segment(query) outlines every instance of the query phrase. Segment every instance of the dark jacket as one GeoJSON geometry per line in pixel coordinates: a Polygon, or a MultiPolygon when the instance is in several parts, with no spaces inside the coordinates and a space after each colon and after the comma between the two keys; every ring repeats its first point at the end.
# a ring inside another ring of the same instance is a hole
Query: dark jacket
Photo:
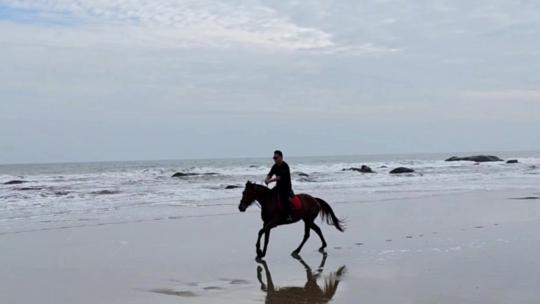
{"type": "Polygon", "coordinates": [[[278,179],[277,182],[276,186],[278,191],[283,194],[287,193],[288,196],[292,191],[292,185],[291,180],[290,169],[287,163],[282,161],[281,165],[274,164],[269,173],[268,174],[269,177],[275,176],[279,177],[279,181],[278,179]]]}

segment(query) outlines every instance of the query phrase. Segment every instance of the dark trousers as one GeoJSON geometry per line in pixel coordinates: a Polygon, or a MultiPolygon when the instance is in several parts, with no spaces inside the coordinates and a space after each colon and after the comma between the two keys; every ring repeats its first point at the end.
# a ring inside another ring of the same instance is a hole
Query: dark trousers
{"type": "Polygon", "coordinates": [[[289,215],[292,213],[292,203],[291,199],[294,197],[294,193],[291,188],[291,190],[289,190],[279,191],[280,200],[285,209],[289,215]]]}

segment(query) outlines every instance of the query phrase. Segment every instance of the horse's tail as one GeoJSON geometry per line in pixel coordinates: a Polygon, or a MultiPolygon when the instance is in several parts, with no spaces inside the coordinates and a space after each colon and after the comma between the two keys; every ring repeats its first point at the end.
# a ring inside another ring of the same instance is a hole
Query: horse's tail
{"type": "Polygon", "coordinates": [[[337,217],[328,203],[322,199],[318,198],[315,199],[319,202],[319,203],[321,207],[321,216],[322,220],[327,222],[327,224],[335,226],[339,231],[344,232],[345,229],[344,224],[344,220],[342,219],[338,219],[337,217]]]}
{"type": "Polygon", "coordinates": [[[343,276],[346,271],[346,270],[345,266],[341,266],[336,272],[330,274],[328,278],[325,278],[324,283],[324,287],[322,288],[323,292],[324,298],[331,300],[334,296],[336,292],[342,276],[343,276]]]}

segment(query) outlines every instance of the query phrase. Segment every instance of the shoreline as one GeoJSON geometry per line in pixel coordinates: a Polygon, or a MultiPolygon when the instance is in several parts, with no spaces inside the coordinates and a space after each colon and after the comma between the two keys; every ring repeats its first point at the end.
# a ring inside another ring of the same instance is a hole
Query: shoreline
{"type": "MultiPolygon", "coordinates": [[[[323,256],[316,251],[319,246],[318,238],[312,235],[301,254],[304,264],[288,255],[301,240],[303,227],[299,224],[273,229],[265,266],[254,261],[256,233],[261,224],[257,211],[246,214],[208,217],[194,217],[182,219],[94,226],[1,235],[2,251],[0,267],[6,270],[0,278],[0,299],[7,303],[178,303],[249,303],[273,299],[277,304],[285,292],[269,294],[261,290],[258,273],[266,284],[266,267],[270,272],[277,291],[295,290],[307,297],[319,300],[320,293],[305,293],[308,274],[305,264],[317,275],[323,256]]],[[[535,285],[540,269],[533,252],[540,252],[536,232],[540,227],[540,200],[515,200],[511,198],[533,196],[540,191],[532,189],[528,191],[482,191],[371,203],[331,204],[337,215],[348,217],[348,229],[344,234],[327,225],[320,226],[329,244],[323,271],[315,282],[323,290],[326,282],[340,278],[331,303],[356,303],[361,301],[415,303],[432,302],[443,303],[468,302],[482,303],[495,302],[535,303],[540,294],[535,285]]]]}
{"type": "MultiPolygon", "coordinates": [[[[234,216],[238,214],[237,209],[237,204],[230,203],[216,204],[209,203],[195,207],[182,207],[182,209],[191,211],[194,214],[177,214],[166,217],[162,217],[142,219],[113,221],[108,221],[89,223],[74,224],[69,226],[47,227],[26,230],[10,231],[0,231],[0,237],[5,235],[31,233],[35,232],[82,228],[115,225],[119,225],[141,223],[150,223],[154,222],[183,220],[193,218],[198,218],[228,216],[234,216]],[[196,214],[202,209],[220,209],[224,212],[218,213],[212,213],[196,214]],[[234,210],[228,212],[225,210],[234,210]]],[[[332,206],[381,203],[397,201],[405,199],[409,200],[416,199],[424,199],[476,193],[500,192],[529,193],[531,197],[540,196],[540,190],[533,188],[524,188],[522,189],[494,190],[463,190],[444,192],[438,191],[417,193],[419,192],[404,192],[405,197],[398,197],[394,195],[399,192],[378,193],[374,196],[365,200],[354,200],[354,201],[343,199],[330,202],[332,206]]],[[[254,206],[247,210],[247,214],[252,213],[257,207],[254,206]]],[[[522,199],[520,198],[515,198],[509,197],[509,199],[522,199]]]]}

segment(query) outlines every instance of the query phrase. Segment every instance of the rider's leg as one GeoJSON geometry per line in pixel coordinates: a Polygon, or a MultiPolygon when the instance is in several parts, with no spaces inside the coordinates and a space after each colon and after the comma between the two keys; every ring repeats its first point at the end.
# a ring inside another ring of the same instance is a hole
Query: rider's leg
{"type": "Polygon", "coordinates": [[[286,193],[281,193],[281,201],[283,202],[283,206],[285,210],[286,214],[286,219],[287,221],[291,221],[292,219],[292,201],[290,197],[288,192],[284,192],[286,193]]]}

